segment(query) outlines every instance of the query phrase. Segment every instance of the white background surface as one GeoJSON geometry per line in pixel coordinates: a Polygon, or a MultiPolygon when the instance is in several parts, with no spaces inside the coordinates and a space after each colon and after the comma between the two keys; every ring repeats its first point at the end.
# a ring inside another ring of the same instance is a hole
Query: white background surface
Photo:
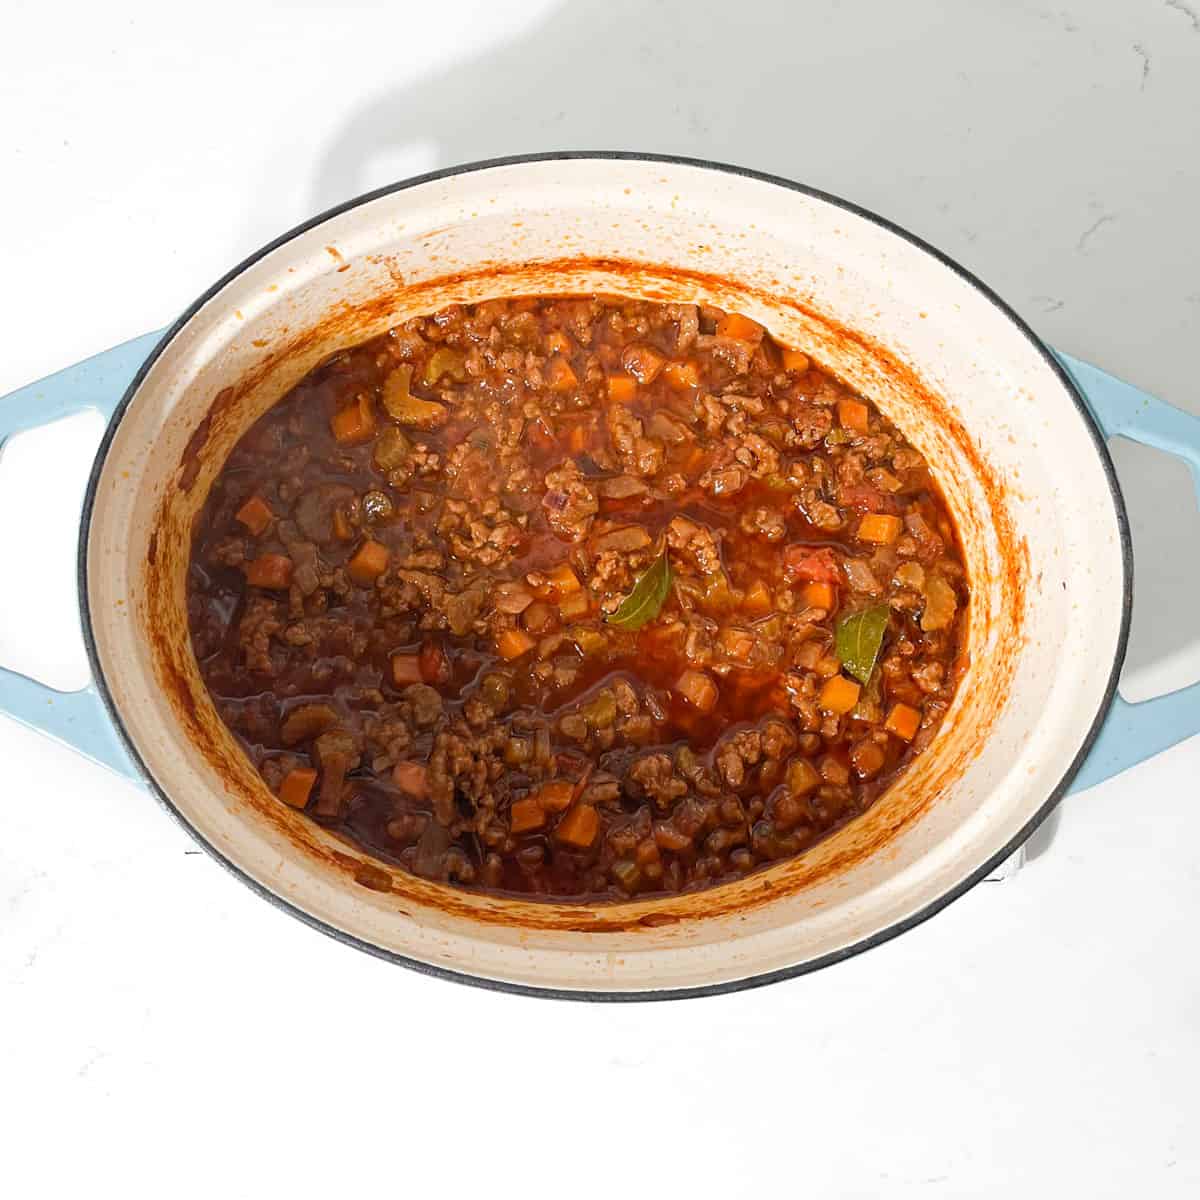
{"type": "MultiPolygon", "coordinates": [[[[10,1196],[612,1196],[1195,1196],[1200,1185],[1200,997],[1196,929],[1200,900],[1200,738],[1065,804],[1015,880],[981,886],[917,931],[835,969],[767,989],[703,1001],[622,1007],[537,1002],[430,981],[347,950],[268,907],[203,856],[141,790],[0,718],[0,1187],[10,1196]]],[[[632,3],[210,4],[8,5],[0,57],[0,226],[3,230],[0,393],[166,322],[236,260],[315,210],[418,169],[521,150],[610,147],[691,153],[787,174],[884,212],[976,270],[1053,342],[1195,412],[1200,306],[1200,0],[1110,3],[632,3]]],[[[87,419],[15,440],[0,469],[0,660],[68,684],[84,677],[72,600],[73,515],[99,428],[87,419]]],[[[1135,652],[1142,690],[1196,676],[1195,603],[1200,527],[1179,466],[1120,447],[1140,555],[1135,652]],[[1171,554],[1145,527],[1154,512],[1193,548],[1171,554]]]]}

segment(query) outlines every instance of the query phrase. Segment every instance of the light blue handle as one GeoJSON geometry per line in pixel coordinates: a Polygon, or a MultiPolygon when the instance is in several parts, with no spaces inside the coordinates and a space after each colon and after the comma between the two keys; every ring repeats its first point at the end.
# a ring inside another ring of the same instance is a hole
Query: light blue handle
{"type": "MultiPolygon", "coordinates": [[[[82,411],[96,410],[109,418],[140,366],[162,335],[161,331],[139,337],[59,372],[0,399],[0,455],[8,437],[82,411]]],[[[62,692],[14,671],[0,667],[0,711],[77,749],[85,755],[119,773],[136,778],[139,774],[124,750],[93,683],[73,692],[62,692]]]]}
{"type": "MultiPolygon", "coordinates": [[[[1169,694],[1138,703],[1130,703],[1116,695],[1097,738],[1071,786],[1072,791],[1084,790],[1200,732],[1200,682],[1169,694]]],[[[1106,437],[1123,436],[1145,445],[1174,454],[1188,462],[1200,502],[1200,419],[1146,394],[1084,362],[1061,353],[1057,356],[1076,382],[1106,437]]]]}

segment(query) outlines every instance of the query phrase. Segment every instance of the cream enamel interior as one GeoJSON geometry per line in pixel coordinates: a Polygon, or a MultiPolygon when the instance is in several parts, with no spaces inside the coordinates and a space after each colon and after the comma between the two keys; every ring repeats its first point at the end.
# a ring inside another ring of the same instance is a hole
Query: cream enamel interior
{"type": "Polygon", "coordinates": [[[836,954],[930,906],[1004,847],[1034,816],[1074,759],[1103,701],[1119,638],[1123,585],[1119,528],[1107,478],[1087,423],[1035,345],[979,289],[911,242],[832,203],[758,179],[696,166],[636,160],[560,159],[490,167],[419,184],[358,205],[295,237],[243,270],[191,318],[149,371],[120,422],[99,479],[88,540],[88,595],[99,660],[127,732],[161,790],[208,843],[267,889],[325,923],[382,949],[456,971],[540,987],[630,991],[685,988],[746,978],[836,954]],[[264,409],[329,352],[445,302],[532,291],[598,291],[711,300],[749,313],[872,397],[932,460],[962,532],[973,588],[970,669],[935,747],[872,811],[796,862],[689,899],[590,910],[475,898],[407,879],[389,894],[363,888],[321,849],[356,854],[273,802],[215,720],[187,648],[182,593],[188,523],[233,441],[264,409]],[[219,393],[257,377],[213,422],[193,488],[177,488],[183,453],[219,393]],[[163,680],[164,654],[187,675],[196,717],[230,755],[215,754],[189,733],[163,680]],[[659,927],[638,926],[637,916],[663,907],[682,919],[659,927]]]}

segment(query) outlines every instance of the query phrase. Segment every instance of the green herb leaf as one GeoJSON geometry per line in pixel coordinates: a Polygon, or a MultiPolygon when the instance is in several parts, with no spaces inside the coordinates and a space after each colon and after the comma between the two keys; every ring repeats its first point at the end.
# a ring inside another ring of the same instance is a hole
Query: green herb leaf
{"type": "Polygon", "coordinates": [[[663,553],[648,567],[616,611],[607,617],[607,622],[627,630],[638,630],[658,615],[669,593],[672,580],[672,573],[665,548],[663,553]]]}
{"type": "Polygon", "coordinates": [[[890,612],[888,605],[877,605],[845,616],[838,623],[836,630],[836,653],[846,671],[865,685],[869,682],[877,660],[888,623],[890,612]]]}

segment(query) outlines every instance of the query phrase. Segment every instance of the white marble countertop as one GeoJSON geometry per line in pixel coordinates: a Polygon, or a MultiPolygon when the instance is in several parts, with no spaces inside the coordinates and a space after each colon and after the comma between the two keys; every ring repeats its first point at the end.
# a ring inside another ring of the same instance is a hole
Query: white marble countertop
{"type": "MultiPolygon", "coordinates": [[[[141,790],[0,718],[0,1123],[5,1192],[14,1196],[301,1196],[405,1193],[502,1196],[809,1195],[826,1197],[1051,1195],[1188,1197],[1200,1190],[1200,986],[1195,919],[1200,907],[1200,738],[1067,802],[1013,880],[980,886],[918,930],[839,967],[771,988],[704,1001],[619,1007],[545,1003],[452,986],[394,968],[333,943],[262,903],[199,851],[141,790]]],[[[5,231],[0,393],[165,322],[242,255],[325,205],[418,169],[503,153],[550,148],[639,148],[727,160],[794,177],[887,214],[975,270],[1055,344],[1195,412],[1200,315],[1200,0],[1015,3],[575,2],[275,5],[215,0],[204,6],[23,4],[8,12],[0,84],[0,220],[5,231]]],[[[85,419],[14,441],[0,471],[0,563],[49,552],[33,594],[10,566],[0,588],[0,661],[73,685],[84,677],[72,597],[73,514],[99,428],[85,419]],[[77,481],[75,491],[44,486],[49,464],[77,481]]],[[[1139,556],[1133,693],[1200,675],[1200,524],[1179,466],[1121,446],[1139,556]],[[1147,524],[1154,513],[1192,548],[1172,554],[1147,524]]]]}

